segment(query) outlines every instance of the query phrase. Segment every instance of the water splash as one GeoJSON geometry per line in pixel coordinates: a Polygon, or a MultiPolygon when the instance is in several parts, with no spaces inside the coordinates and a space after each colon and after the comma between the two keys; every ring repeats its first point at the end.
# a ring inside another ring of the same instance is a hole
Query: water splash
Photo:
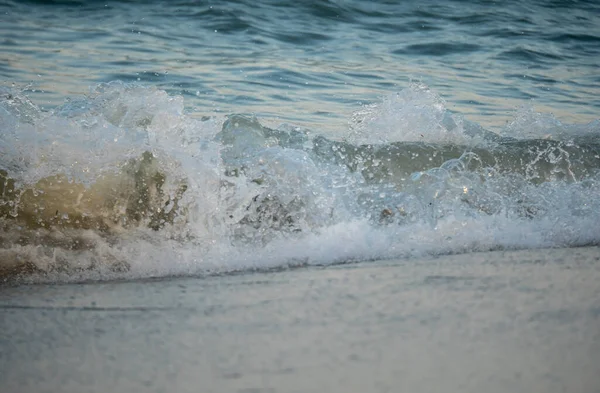
{"type": "Polygon", "coordinates": [[[194,119],[185,114],[183,99],[157,89],[111,82],[93,88],[88,97],[72,100],[51,112],[43,112],[18,91],[3,91],[0,95],[0,148],[3,154],[0,164],[0,275],[30,280],[70,280],[218,272],[486,250],[494,249],[584,245],[600,243],[600,151],[598,122],[580,126],[562,124],[552,117],[521,109],[500,136],[450,113],[439,96],[422,85],[414,85],[355,115],[345,140],[334,140],[315,132],[287,125],[276,128],[264,127],[258,119],[234,114],[224,119],[194,119]]]}

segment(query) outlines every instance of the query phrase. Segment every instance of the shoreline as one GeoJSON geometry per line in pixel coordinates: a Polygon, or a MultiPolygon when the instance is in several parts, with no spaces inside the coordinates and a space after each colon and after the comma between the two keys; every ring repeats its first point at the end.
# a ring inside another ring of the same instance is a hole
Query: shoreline
{"type": "MultiPolygon", "coordinates": [[[[88,277],[78,272],[74,274],[52,272],[48,273],[41,273],[34,269],[20,270],[10,269],[0,270],[0,286],[10,287],[44,285],[96,284],[113,283],[156,282],[185,279],[201,279],[217,277],[243,276],[248,275],[277,273],[300,270],[326,269],[350,266],[369,266],[405,264],[412,262],[418,263],[439,262],[454,263],[458,260],[479,260],[487,254],[488,259],[494,259],[498,256],[506,257],[510,259],[521,258],[535,258],[538,264],[541,257],[546,257],[553,260],[569,258],[570,254],[576,249],[578,253],[600,262],[600,245],[585,245],[584,246],[531,248],[523,249],[511,249],[432,255],[425,255],[417,257],[397,258],[339,262],[328,264],[302,264],[275,266],[260,268],[235,269],[227,271],[210,271],[185,274],[186,273],[167,275],[141,275],[137,277],[127,276],[116,270],[110,273],[90,270],[88,277]]],[[[26,269],[28,265],[22,265],[26,269]]]]}

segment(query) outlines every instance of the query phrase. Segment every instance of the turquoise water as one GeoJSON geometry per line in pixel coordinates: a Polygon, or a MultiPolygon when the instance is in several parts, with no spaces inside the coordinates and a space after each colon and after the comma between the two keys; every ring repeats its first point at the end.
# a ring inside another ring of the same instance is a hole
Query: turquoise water
{"type": "Polygon", "coordinates": [[[382,1],[252,2],[5,2],[0,3],[0,163],[1,277],[32,273],[58,280],[176,275],[287,267],[507,249],[595,245],[600,243],[600,141],[598,60],[600,52],[600,7],[594,2],[427,2],[402,4],[382,1]]]}

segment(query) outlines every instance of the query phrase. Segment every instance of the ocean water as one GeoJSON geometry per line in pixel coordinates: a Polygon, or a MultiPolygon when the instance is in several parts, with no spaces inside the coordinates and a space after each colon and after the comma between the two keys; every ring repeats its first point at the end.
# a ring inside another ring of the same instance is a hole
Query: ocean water
{"type": "Polygon", "coordinates": [[[596,1],[304,1],[0,1],[0,391],[13,392],[308,392],[598,392],[600,369],[600,291],[600,4],[596,1]]]}
{"type": "Polygon", "coordinates": [[[600,5],[587,1],[467,2],[428,2],[400,4],[386,1],[224,2],[3,1],[0,5],[0,175],[2,179],[0,256],[2,276],[33,281],[71,280],[205,274],[497,250],[596,245],[600,242],[600,80],[598,76],[600,5]]]}

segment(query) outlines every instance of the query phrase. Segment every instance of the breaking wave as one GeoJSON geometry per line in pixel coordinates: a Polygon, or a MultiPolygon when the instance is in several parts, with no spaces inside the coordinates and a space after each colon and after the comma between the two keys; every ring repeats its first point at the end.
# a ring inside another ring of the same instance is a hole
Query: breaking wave
{"type": "Polygon", "coordinates": [[[363,107],[352,116],[345,135],[328,135],[287,124],[274,128],[264,126],[259,119],[242,114],[198,119],[185,113],[183,98],[152,88],[115,82],[98,85],[87,97],[70,99],[65,105],[45,113],[17,89],[0,89],[0,277],[33,282],[203,274],[368,260],[518,248],[565,247],[600,244],[600,121],[579,125],[564,124],[550,115],[538,113],[526,106],[497,134],[448,111],[442,98],[422,84],[415,84],[374,104],[363,107]]]}

